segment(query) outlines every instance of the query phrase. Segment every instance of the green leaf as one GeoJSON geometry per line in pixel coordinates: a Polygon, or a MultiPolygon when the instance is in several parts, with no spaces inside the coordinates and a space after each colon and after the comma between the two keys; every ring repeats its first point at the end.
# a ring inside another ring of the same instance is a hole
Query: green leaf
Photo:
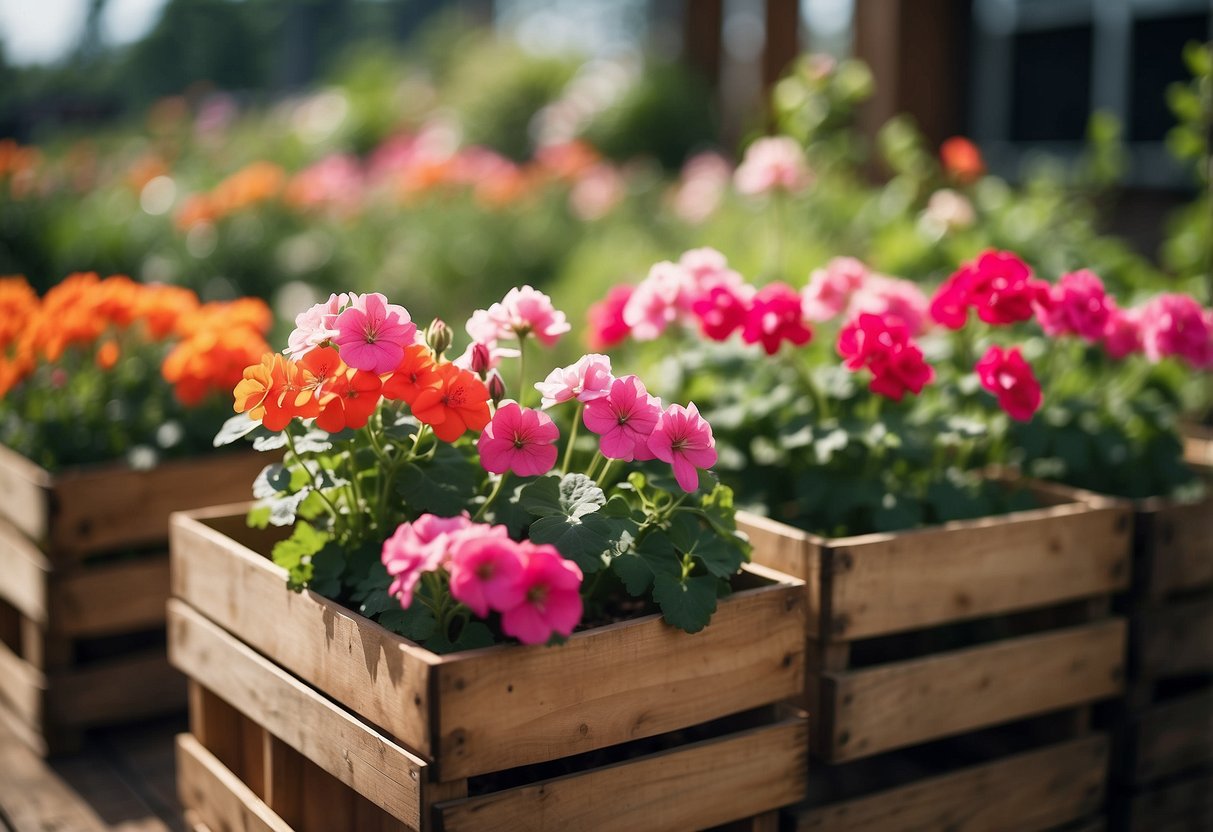
{"type": "Polygon", "coordinates": [[[252,492],[254,498],[259,499],[271,498],[291,488],[292,473],[282,463],[273,463],[268,465],[258,474],[253,483],[252,492]]]}
{"type": "Polygon", "coordinates": [[[566,475],[561,479],[549,476],[542,477],[529,484],[523,491],[521,499],[523,507],[538,518],[556,516],[573,520],[596,511],[606,503],[605,493],[591,479],[580,473],[566,475]]]}
{"type": "Polygon", "coordinates": [[[491,630],[481,621],[469,621],[464,626],[454,642],[450,641],[445,634],[439,633],[425,642],[425,647],[435,653],[442,654],[490,646],[495,642],[491,630]]]}
{"type": "Polygon", "coordinates": [[[258,451],[263,452],[282,449],[287,446],[287,439],[285,433],[275,433],[256,437],[253,442],[253,448],[258,451]]]}
{"type": "Polygon", "coordinates": [[[333,448],[332,436],[321,430],[316,429],[295,440],[295,449],[299,454],[312,453],[322,453],[333,448]]]}
{"type": "Polygon", "coordinates": [[[535,543],[554,545],[562,555],[574,561],[587,574],[599,571],[614,558],[632,547],[637,526],[631,520],[605,517],[600,511],[575,517],[551,516],[537,518],[530,526],[529,537],[535,543]]]}
{"type": "Polygon", "coordinates": [[[279,527],[291,526],[296,521],[299,507],[310,493],[308,488],[295,493],[272,497],[261,500],[260,504],[268,507],[270,513],[268,520],[269,524],[279,527]]]}
{"type": "Polygon", "coordinates": [[[642,596],[650,586],[655,576],[661,573],[681,578],[682,569],[679,557],[671,540],[663,531],[653,531],[646,535],[639,546],[632,550],[623,552],[611,560],[611,569],[624,583],[626,591],[633,597],[642,596]]]}
{"type": "Polygon", "coordinates": [[[441,516],[455,516],[469,506],[477,490],[478,467],[451,445],[443,443],[439,445],[433,459],[420,463],[406,463],[398,473],[394,488],[406,502],[411,510],[418,513],[431,513],[441,516]]]}
{"type": "Polygon", "coordinates": [[[312,557],[312,576],[307,587],[316,593],[333,599],[341,594],[342,584],[342,576],[345,570],[346,563],[344,554],[335,542],[331,542],[312,557]]]}
{"type": "Polygon", "coordinates": [[[653,598],[661,608],[665,621],[691,634],[700,631],[708,624],[717,607],[717,579],[709,576],[695,576],[682,581],[676,576],[663,573],[655,576],[653,590],[653,598]]]}
{"type": "Polygon", "coordinates": [[[676,515],[670,529],[670,539],[676,549],[703,564],[710,573],[718,577],[727,577],[736,573],[746,558],[746,553],[740,546],[731,544],[732,537],[725,538],[714,529],[701,522],[694,514],[686,512],[676,515]]]}
{"type": "Polygon", "coordinates": [[[247,517],[247,523],[250,528],[263,529],[268,527],[270,520],[270,506],[254,506],[249,511],[247,517]]]}
{"type": "Polygon", "coordinates": [[[261,426],[260,422],[252,420],[245,412],[229,418],[224,424],[214,438],[213,447],[221,447],[232,443],[251,433],[261,426]]]}
{"type": "Polygon", "coordinates": [[[295,527],[290,537],[274,545],[272,552],[273,562],[288,571],[288,586],[297,591],[308,585],[313,575],[312,557],[323,549],[331,539],[328,534],[319,530],[304,522],[299,522],[295,527]]]}
{"type": "Polygon", "coordinates": [[[401,609],[398,605],[380,614],[377,620],[379,624],[389,630],[415,642],[421,643],[433,637],[437,627],[437,623],[431,610],[423,603],[414,603],[407,609],[401,609]]]}

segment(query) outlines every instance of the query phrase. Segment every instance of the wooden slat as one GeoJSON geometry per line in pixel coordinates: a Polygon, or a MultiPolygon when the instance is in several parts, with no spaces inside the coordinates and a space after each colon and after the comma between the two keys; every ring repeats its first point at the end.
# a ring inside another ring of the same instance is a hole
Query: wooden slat
{"type": "Polygon", "coordinates": [[[163,625],[165,618],[165,604],[169,595],[169,561],[166,553],[102,565],[91,565],[67,570],[53,577],[50,591],[52,616],[56,632],[71,637],[95,637],[150,629],[163,625]]]}
{"type": "Polygon", "coordinates": [[[916,832],[920,830],[948,830],[952,832],[1036,832],[1079,818],[1096,810],[1102,803],[1109,746],[1106,737],[1094,736],[1035,750],[832,805],[807,810],[797,815],[796,829],[800,832],[916,832]]]}
{"type": "Polygon", "coordinates": [[[1138,662],[1141,677],[1147,681],[1190,674],[1201,674],[1213,672],[1213,595],[1181,601],[1172,601],[1143,609],[1134,621],[1135,635],[1140,653],[1138,662]]]}
{"type": "Polygon", "coordinates": [[[188,733],[177,737],[177,760],[180,797],[185,808],[196,814],[199,820],[209,828],[221,830],[240,830],[244,832],[294,832],[279,818],[245,785],[188,733]]]}
{"type": "Polygon", "coordinates": [[[889,535],[871,535],[833,540],[823,558],[823,607],[830,618],[822,626],[829,640],[853,640],[1000,613],[1045,606],[1115,591],[1128,586],[1131,539],[1129,517],[1125,509],[1071,504],[889,535]]]}
{"type": "Polygon", "coordinates": [[[170,461],[144,472],[116,466],[70,470],[55,477],[53,486],[56,510],[49,532],[51,560],[80,560],[94,553],[161,544],[167,536],[169,515],[173,512],[250,498],[253,479],[272,460],[272,456],[253,452],[228,454],[199,459],[170,461]]]}
{"type": "Polygon", "coordinates": [[[24,660],[6,645],[0,643],[0,708],[6,708],[28,726],[35,728],[41,725],[44,697],[46,690],[46,678],[39,670],[24,660]]]}
{"type": "Polygon", "coordinates": [[[170,666],[167,658],[161,650],[153,649],[87,665],[75,670],[53,673],[48,676],[47,717],[60,724],[70,726],[82,726],[137,719],[182,710],[186,703],[186,680],[170,666]]]}
{"type": "Polygon", "coordinates": [[[1129,814],[1129,829],[1133,832],[1191,832],[1213,828],[1213,773],[1205,772],[1198,775],[1180,780],[1161,788],[1152,790],[1135,797],[1132,801],[1129,814]]]}
{"type": "Polygon", "coordinates": [[[1160,598],[1176,592],[1213,585],[1213,493],[1197,503],[1186,503],[1158,500],[1147,501],[1138,509],[1137,522],[1141,528],[1140,543],[1145,549],[1149,598],[1160,598]]]}
{"type": "MultiPolygon", "coordinates": [[[[177,515],[172,524],[171,568],[173,594],[247,644],[385,730],[422,757],[432,754],[428,713],[430,673],[437,657],[311,591],[297,594],[286,589],[286,572],[261,555],[211,528],[193,516],[177,515]]],[[[230,508],[201,513],[198,517],[221,517],[236,514],[230,508]]]]}
{"type": "Polygon", "coordinates": [[[884,751],[1115,696],[1122,689],[1125,624],[1120,618],[1052,632],[1013,639],[892,664],[823,676],[829,735],[822,737],[824,755],[832,762],[854,760],[884,751]]]}
{"type": "Polygon", "coordinates": [[[0,519],[0,598],[12,605],[26,617],[44,626],[47,619],[47,588],[49,563],[40,550],[17,528],[7,521],[0,519]]]}
{"type": "Polygon", "coordinates": [[[1148,783],[1179,772],[1213,762],[1213,690],[1204,691],[1153,706],[1138,719],[1134,727],[1136,755],[1134,778],[1136,784],[1148,783]]]}
{"type": "Polygon", "coordinates": [[[442,779],[454,779],[569,755],[674,730],[793,697],[802,692],[804,683],[804,591],[798,582],[738,592],[721,602],[708,627],[691,636],[651,616],[576,634],[559,649],[536,647],[477,651],[449,656],[437,667],[439,752],[438,767],[442,779]]]}
{"type": "MultiPolygon", "coordinates": [[[[355,718],[218,627],[185,604],[175,600],[169,603],[170,656],[174,665],[331,775],[414,828],[421,828],[422,784],[426,778],[426,763],[355,718]]],[[[283,793],[275,800],[288,800],[283,793]]]]}
{"type": "Polygon", "coordinates": [[[48,493],[52,482],[51,477],[46,471],[29,460],[0,444],[0,515],[34,542],[41,542],[46,538],[48,531],[49,500],[48,493]]]}
{"type": "Polygon", "coordinates": [[[756,814],[801,800],[806,787],[807,759],[807,727],[803,720],[794,719],[607,767],[492,794],[438,805],[443,832],[550,830],[594,829],[598,832],[701,829],[756,814]]]}
{"type": "Polygon", "coordinates": [[[797,695],[803,689],[804,595],[800,583],[782,583],[738,592],[721,602],[711,626],[690,637],[653,616],[576,634],[561,649],[508,647],[438,657],[315,594],[291,594],[284,587],[285,571],[192,516],[175,517],[172,549],[174,594],[263,654],[379,726],[421,756],[440,760],[440,779],[448,780],[573,754],[676,729],[797,695]],[[432,741],[430,713],[434,713],[441,744],[432,741]]]}

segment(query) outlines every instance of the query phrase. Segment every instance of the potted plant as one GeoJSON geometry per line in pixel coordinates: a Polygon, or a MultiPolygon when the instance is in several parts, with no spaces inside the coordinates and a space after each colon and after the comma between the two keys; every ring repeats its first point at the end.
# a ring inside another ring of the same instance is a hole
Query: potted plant
{"type": "Polygon", "coordinates": [[[222,422],[222,391],[241,375],[242,365],[263,350],[271,319],[267,306],[253,299],[204,304],[191,292],[171,286],[142,285],[123,278],[76,273],[39,298],[22,278],[0,278],[0,591],[0,655],[5,663],[0,710],[18,733],[40,750],[72,748],[83,726],[167,711],[184,706],[184,683],[168,665],[161,645],[168,583],[168,515],[173,511],[236,498],[240,481],[256,470],[257,454],[214,451],[209,434],[222,422]]]}
{"type": "Polygon", "coordinates": [[[735,526],[732,492],[701,472],[716,461],[712,429],[692,405],[662,404],[632,375],[616,376],[606,356],[588,355],[533,385],[527,371],[537,344],[551,345],[570,327],[544,294],[523,286],[468,321],[472,344],[451,361],[452,330],[436,320],[421,335],[406,309],[377,294],[335,296],[299,315],[287,354],[266,355],[235,388],[236,416],[216,441],[253,437],[259,446],[287,452],[256,479],[254,503],[174,519],[170,655],[195,684],[196,733],[182,741],[181,790],[187,804],[212,828],[231,822],[205,783],[236,780],[237,804],[290,818],[302,786],[264,753],[251,765],[225,750],[240,730],[268,733],[270,749],[285,745],[389,815],[414,827],[504,827],[514,816],[553,830],[613,822],[679,828],[710,826],[770,812],[803,794],[805,722],[768,713],[771,705],[798,695],[803,686],[803,592],[799,581],[747,564],[749,547],[735,526]],[[302,735],[283,713],[327,712],[328,728],[302,735]],[[286,783],[282,805],[265,796],[269,783],[286,783]],[[343,756],[353,731],[359,748],[391,750],[343,756]],[[653,792],[655,771],[682,772],[653,792]],[[250,697],[253,676],[273,688],[250,697]]]}

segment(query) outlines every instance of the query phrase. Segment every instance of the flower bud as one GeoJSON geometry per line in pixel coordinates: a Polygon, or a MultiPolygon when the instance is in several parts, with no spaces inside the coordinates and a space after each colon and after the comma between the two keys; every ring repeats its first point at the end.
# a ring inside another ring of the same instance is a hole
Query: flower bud
{"type": "Polygon", "coordinates": [[[478,342],[472,346],[471,361],[471,370],[479,376],[482,380],[485,379],[490,368],[491,360],[491,356],[489,348],[486,344],[478,342]]]}
{"type": "Polygon", "coordinates": [[[441,358],[446,351],[450,348],[453,338],[450,328],[439,318],[435,318],[427,328],[425,336],[426,342],[434,352],[436,357],[441,358]]]}
{"type": "Polygon", "coordinates": [[[495,407],[505,398],[506,391],[505,386],[500,374],[494,371],[490,375],[487,381],[488,390],[495,407]]]}

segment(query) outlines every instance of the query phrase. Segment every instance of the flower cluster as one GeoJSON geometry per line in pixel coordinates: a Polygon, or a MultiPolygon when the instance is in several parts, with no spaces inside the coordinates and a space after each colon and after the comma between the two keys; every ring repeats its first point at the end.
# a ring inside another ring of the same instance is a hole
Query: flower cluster
{"type": "Polygon", "coordinates": [[[407,310],[378,294],[336,294],[298,315],[286,353],[267,354],[246,369],[234,389],[235,417],[216,440],[219,444],[250,434],[261,449],[287,448],[285,463],[269,467],[256,486],[255,521],[295,526],[295,533],[275,549],[275,560],[289,569],[291,585],[329,592],[437,651],[459,649],[493,641],[495,632],[532,645],[571,634],[587,605],[600,614],[611,601],[582,586],[582,576],[611,570],[633,596],[649,597],[671,623],[692,631],[706,625],[722,582],[738,569],[746,554],[745,543],[731,535],[709,546],[732,526],[732,503],[719,486],[701,493],[699,473],[717,463],[713,432],[694,405],[662,404],[635,375],[614,376],[609,357],[591,353],[529,385],[524,366],[527,350],[556,343],[569,329],[568,321],[543,292],[524,285],[471,316],[466,326],[471,343],[454,361],[447,358],[455,335],[439,320],[420,331],[407,310]],[[383,570],[368,576],[356,553],[375,546],[383,570]],[[503,361],[517,358],[518,384],[507,400],[503,361]],[[581,427],[597,438],[593,448],[576,438],[581,427]],[[562,454],[561,424],[569,426],[562,454]]]}
{"type": "Polygon", "coordinates": [[[185,409],[214,404],[241,379],[244,368],[268,349],[264,336],[273,320],[264,302],[250,298],[202,304],[193,292],[176,286],[138,283],[120,275],[102,279],[93,273],[71,274],[39,298],[23,277],[0,278],[0,407],[12,413],[20,426],[5,442],[54,466],[63,462],[97,461],[119,455],[154,432],[159,424],[135,425],[144,415],[163,421],[181,417],[185,409]],[[80,446],[78,450],[51,447],[59,417],[76,424],[80,435],[79,420],[95,413],[98,426],[115,421],[103,415],[104,408],[128,405],[139,412],[101,430],[112,438],[106,448],[80,446]],[[116,436],[116,427],[130,428],[128,435],[116,436]],[[165,387],[152,375],[158,368],[165,387]]]}

